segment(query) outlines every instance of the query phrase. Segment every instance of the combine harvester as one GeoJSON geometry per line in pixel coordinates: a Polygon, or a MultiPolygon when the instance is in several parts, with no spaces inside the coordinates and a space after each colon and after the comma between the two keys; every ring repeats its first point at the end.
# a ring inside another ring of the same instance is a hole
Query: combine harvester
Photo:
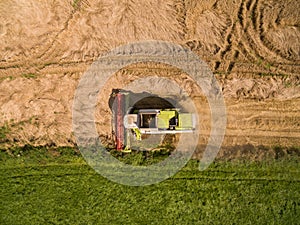
{"type": "Polygon", "coordinates": [[[131,146],[130,143],[130,135],[133,135],[137,141],[142,141],[143,135],[158,135],[171,134],[190,133],[194,132],[196,125],[196,119],[195,114],[187,112],[181,112],[181,109],[168,107],[166,108],[155,108],[158,106],[169,106],[172,104],[159,104],[151,103],[151,101],[159,101],[160,98],[152,95],[149,98],[149,95],[143,99],[149,100],[150,104],[143,104],[143,109],[141,106],[135,107],[137,106],[130,107],[130,101],[138,95],[145,95],[145,93],[138,94],[125,91],[120,91],[114,95],[114,103],[112,108],[113,114],[113,132],[115,135],[116,149],[120,151],[130,151],[131,146]]]}

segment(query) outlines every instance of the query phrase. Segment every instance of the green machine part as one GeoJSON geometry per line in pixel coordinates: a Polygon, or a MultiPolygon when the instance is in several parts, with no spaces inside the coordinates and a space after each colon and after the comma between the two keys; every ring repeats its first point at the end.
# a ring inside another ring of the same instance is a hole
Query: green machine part
{"type": "Polygon", "coordinates": [[[158,129],[168,129],[169,127],[169,120],[174,117],[176,116],[177,112],[174,110],[169,110],[163,111],[164,110],[160,111],[160,115],[159,113],[157,117],[158,118],[157,125],[158,129]]]}
{"type": "Polygon", "coordinates": [[[136,140],[141,141],[142,140],[141,137],[141,133],[139,129],[137,128],[132,128],[133,132],[135,133],[136,139],[136,140]]]}
{"type": "Polygon", "coordinates": [[[180,113],[178,116],[178,127],[176,129],[180,130],[193,129],[193,115],[190,113],[180,113]]]}

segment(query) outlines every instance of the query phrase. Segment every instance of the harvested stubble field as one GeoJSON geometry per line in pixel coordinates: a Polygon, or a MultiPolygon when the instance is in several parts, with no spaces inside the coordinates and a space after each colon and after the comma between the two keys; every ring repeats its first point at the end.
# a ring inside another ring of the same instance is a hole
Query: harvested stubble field
{"type": "MultiPolygon", "coordinates": [[[[73,1],[18,1],[8,0],[0,3],[0,117],[0,125],[8,131],[0,141],[4,147],[27,144],[44,145],[73,146],[75,141],[72,131],[72,105],[74,94],[80,78],[83,74],[98,57],[115,47],[135,41],[160,40],[176,43],[190,49],[209,65],[222,88],[227,108],[227,128],[223,146],[227,147],[248,145],[259,146],[299,146],[300,133],[299,112],[300,81],[299,74],[300,58],[299,1],[278,0],[274,1],[260,0],[219,1],[177,0],[157,1],[147,0],[141,1],[109,0],[95,1],[91,0],[73,1]]],[[[164,76],[180,84],[200,106],[206,103],[199,90],[183,72],[165,65],[139,64],[127,67],[115,74],[107,85],[100,102],[104,101],[97,113],[102,115],[98,122],[106,137],[110,136],[110,112],[106,103],[112,88],[121,88],[135,79],[151,75],[164,76]]],[[[205,144],[209,133],[209,125],[204,125],[203,137],[199,144],[205,144]]],[[[206,118],[209,114],[208,110],[200,109],[201,118],[206,118]]]]}

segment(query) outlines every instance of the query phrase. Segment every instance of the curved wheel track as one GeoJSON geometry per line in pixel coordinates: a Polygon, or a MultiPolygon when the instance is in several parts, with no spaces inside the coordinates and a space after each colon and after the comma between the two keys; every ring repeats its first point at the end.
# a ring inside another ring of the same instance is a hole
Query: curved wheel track
{"type": "Polygon", "coordinates": [[[239,20],[239,24],[241,31],[240,36],[240,43],[241,50],[246,56],[250,61],[257,60],[265,66],[270,72],[295,74],[298,70],[294,68],[299,68],[299,61],[297,56],[292,57],[285,54],[279,49],[276,46],[276,45],[266,38],[266,34],[271,30],[275,29],[279,26],[278,21],[274,20],[273,25],[275,27],[271,27],[272,21],[269,21],[273,18],[266,18],[268,8],[273,7],[265,1],[261,0],[250,0],[246,1],[242,0],[238,16],[239,20]]]}

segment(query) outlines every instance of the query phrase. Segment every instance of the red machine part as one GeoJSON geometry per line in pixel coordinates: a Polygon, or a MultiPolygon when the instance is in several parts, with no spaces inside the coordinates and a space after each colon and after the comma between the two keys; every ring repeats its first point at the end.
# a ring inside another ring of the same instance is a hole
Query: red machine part
{"type": "Polygon", "coordinates": [[[123,150],[124,146],[124,127],[123,122],[124,112],[124,104],[123,99],[124,101],[124,95],[120,93],[119,92],[116,96],[116,105],[117,103],[115,115],[116,121],[115,125],[116,135],[116,149],[120,151],[123,150]]]}

